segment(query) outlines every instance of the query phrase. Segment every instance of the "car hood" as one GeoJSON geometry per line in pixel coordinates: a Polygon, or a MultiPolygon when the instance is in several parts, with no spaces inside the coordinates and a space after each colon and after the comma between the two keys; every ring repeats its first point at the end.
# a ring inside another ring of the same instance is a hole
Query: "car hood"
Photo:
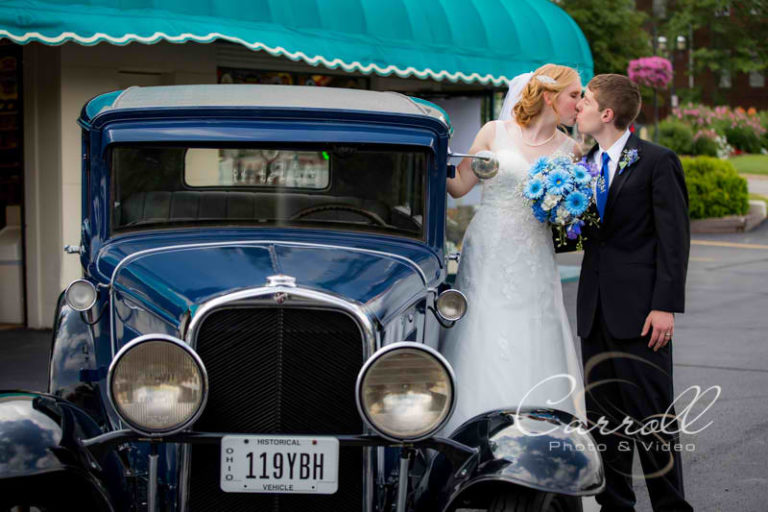
{"type": "Polygon", "coordinates": [[[211,299],[237,291],[266,285],[268,276],[283,274],[293,277],[299,287],[330,293],[361,305],[382,323],[425,291],[442,273],[437,256],[431,251],[416,244],[393,245],[376,243],[350,245],[328,242],[204,240],[176,240],[153,246],[133,241],[111,244],[102,250],[95,269],[102,279],[112,280],[118,300],[137,302],[153,313],[179,325],[188,314],[193,316],[198,307],[211,299]]]}

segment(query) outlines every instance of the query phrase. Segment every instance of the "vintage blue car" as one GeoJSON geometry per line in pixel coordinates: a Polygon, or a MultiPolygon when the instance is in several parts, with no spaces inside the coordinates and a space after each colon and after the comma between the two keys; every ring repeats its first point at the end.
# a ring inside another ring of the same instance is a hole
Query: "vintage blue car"
{"type": "Polygon", "coordinates": [[[85,278],[74,281],[61,296],[56,313],[47,392],[0,391],[0,509],[155,511],[419,511],[470,509],[545,511],[580,510],[580,496],[598,493],[604,485],[600,457],[589,434],[566,428],[575,418],[561,411],[536,409],[487,411],[451,433],[440,432],[454,405],[455,383],[451,367],[436,351],[440,329],[452,326],[473,305],[448,285],[444,244],[450,124],[437,106],[395,93],[320,88],[248,85],[131,88],[95,97],[82,109],[82,240],[66,250],[81,259],[85,278]],[[575,448],[548,457],[546,444],[555,441],[575,448]]]}

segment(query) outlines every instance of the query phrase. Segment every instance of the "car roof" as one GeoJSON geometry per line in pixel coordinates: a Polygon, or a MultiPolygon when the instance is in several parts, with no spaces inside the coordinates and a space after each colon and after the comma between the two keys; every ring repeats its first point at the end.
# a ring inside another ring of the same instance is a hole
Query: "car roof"
{"type": "Polygon", "coordinates": [[[104,113],[122,110],[178,108],[216,108],[282,108],[340,110],[391,113],[425,116],[437,119],[450,128],[450,122],[446,113],[438,106],[422,99],[409,97],[395,92],[323,87],[247,84],[212,84],[145,87],[133,87],[100,95],[89,101],[84,108],[83,119],[89,122],[104,113]]]}

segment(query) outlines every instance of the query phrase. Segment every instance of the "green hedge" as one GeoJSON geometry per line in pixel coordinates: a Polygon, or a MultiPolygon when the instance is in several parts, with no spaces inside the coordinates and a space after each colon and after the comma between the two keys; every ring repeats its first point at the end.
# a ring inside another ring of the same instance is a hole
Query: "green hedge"
{"type": "Polygon", "coordinates": [[[659,132],[658,143],[674,151],[679,155],[689,155],[693,153],[694,145],[694,135],[692,129],[687,125],[680,121],[669,119],[660,122],[658,126],[659,132]]]}
{"type": "Polygon", "coordinates": [[[728,143],[737,149],[747,153],[759,154],[762,147],[762,143],[761,139],[753,129],[745,126],[738,126],[734,127],[729,127],[724,130],[728,143]]]}
{"type": "Polygon", "coordinates": [[[718,145],[716,141],[706,136],[700,136],[694,140],[693,147],[693,154],[706,156],[717,157],[718,151],[718,145]]]}
{"type": "Polygon", "coordinates": [[[744,215],[749,211],[747,181],[737,173],[731,162],[711,157],[685,157],[680,159],[683,166],[689,197],[689,214],[691,219],[697,219],[719,217],[730,215],[744,215]]]}
{"type": "Polygon", "coordinates": [[[768,110],[764,110],[759,112],[759,116],[762,127],[767,130],[762,134],[761,139],[761,144],[764,149],[768,150],[768,110]]]}

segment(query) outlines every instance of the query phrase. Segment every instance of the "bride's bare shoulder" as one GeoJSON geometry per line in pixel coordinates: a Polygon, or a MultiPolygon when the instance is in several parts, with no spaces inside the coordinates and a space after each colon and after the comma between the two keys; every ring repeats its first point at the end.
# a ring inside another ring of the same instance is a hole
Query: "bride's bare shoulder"
{"type": "Polygon", "coordinates": [[[473,144],[473,148],[490,148],[494,139],[496,135],[496,129],[497,121],[489,121],[484,124],[476,135],[475,140],[473,144]]]}
{"type": "Polygon", "coordinates": [[[499,121],[493,120],[487,122],[483,125],[478,133],[479,135],[482,134],[493,137],[495,134],[498,124],[502,124],[504,123],[499,121]]]}

